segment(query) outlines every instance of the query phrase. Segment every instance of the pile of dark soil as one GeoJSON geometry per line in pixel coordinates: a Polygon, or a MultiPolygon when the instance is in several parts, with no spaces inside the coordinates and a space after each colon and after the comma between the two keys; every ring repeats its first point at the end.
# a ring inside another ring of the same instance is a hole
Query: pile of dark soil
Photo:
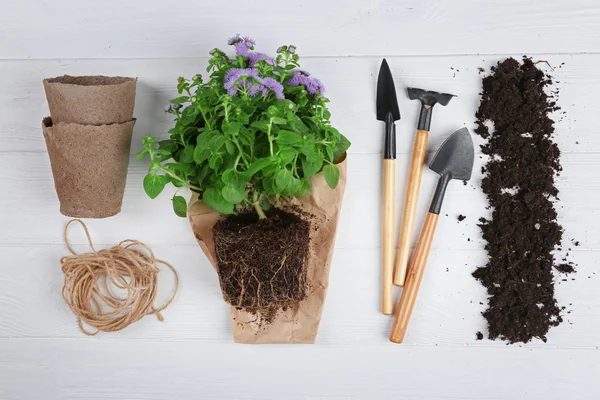
{"type": "Polygon", "coordinates": [[[539,69],[531,59],[525,58],[522,63],[510,57],[493,67],[491,74],[483,79],[483,89],[480,106],[476,115],[478,125],[475,132],[488,140],[482,147],[482,152],[490,156],[490,160],[483,169],[485,176],[481,184],[492,211],[491,219],[480,218],[480,224],[489,258],[486,266],[478,268],[472,275],[488,289],[489,307],[483,314],[488,324],[490,339],[500,338],[509,342],[529,342],[533,337],[546,341],[546,335],[550,328],[562,322],[554,291],[553,266],[563,273],[573,272],[555,261],[552,253],[562,240],[563,228],[556,222],[557,214],[552,203],[559,193],[554,183],[555,175],[561,171],[559,147],[552,140],[554,125],[548,114],[558,109],[555,102],[545,91],[552,82],[551,78],[539,69]]]}
{"type": "Polygon", "coordinates": [[[260,221],[256,213],[247,213],[229,217],[218,222],[213,229],[219,278],[224,300],[231,305],[252,313],[260,313],[263,321],[270,322],[278,310],[293,306],[307,296],[307,263],[310,229],[310,222],[295,214],[278,209],[274,209],[267,213],[268,218],[260,221]]]}

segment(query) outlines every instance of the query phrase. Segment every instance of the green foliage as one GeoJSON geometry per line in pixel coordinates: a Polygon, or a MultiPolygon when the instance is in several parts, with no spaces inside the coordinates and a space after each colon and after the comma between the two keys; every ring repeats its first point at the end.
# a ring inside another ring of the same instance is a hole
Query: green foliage
{"type": "MultiPolygon", "coordinates": [[[[333,162],[348,149],[351,143],[331,125],[327,104],[329,100],[318,93],[310,94],[304,86],[287,84],[299,65],[294,46],[282,46],[273,64],[261,60],[254,67],[260,74],[260,79],[273,78],[283,87],[283,99],[270,90],[264,95],[251,94],[249,90],[251,78],[240,78],[235,95],[227,90],[225,76],[232,68],[241,69],[249,67],[249,59],[240,55],[231,59],[221,50],[213,50],[207,70],[211,77],[205,83],[199,74],[189,80],[179,77],[177,89],[180,96],[171,101],[172,105],[168,111],[174,116],[175,126],[169,131],[170,139],[159,141],[148,135],[144,140],[144,149],[138,158],[150,157],[151,162],[148,173],[144,180],[144,188],[149,197],[156,198],[169,182],[178,188],[187,187],[202,194],[203,202],[222,214],[231,214],[243,209],[254,208],[262,218],[265,210],[282,197],[304,196],[310,192],[309,178],[322,170],[329,187],[335,188],[339,180],[339,170],[333,162]]],[[[186,204],[183,196],[174,196],[173,209],[178,216],[186,217],[186,204]]]]}

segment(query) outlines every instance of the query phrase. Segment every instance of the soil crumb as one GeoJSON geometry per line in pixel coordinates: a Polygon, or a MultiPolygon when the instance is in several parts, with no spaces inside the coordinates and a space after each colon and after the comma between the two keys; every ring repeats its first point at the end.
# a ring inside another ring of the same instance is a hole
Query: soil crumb
{"type": "Polygon", "coordinates": [[[477,125],[475,132],[488,141],[481,146],[483,154],[490,156],[490,160],[485,166],[482,187],[492,213],[491,219],[480,218],[480,225],[488,254],[487,266],[477,268],[473,275],[488,291],[488,308],[483,314],[488,323],[489,338],[526,343],[536,337],[545,342],[549,329],[560,324],[563,320],[555,297],[553,268],[564,274],[575,271],[570,264],[558,264],[553,255],[553,250],[562,243],[563,228],[558,224],[554,206],[558,193],[554,180],[561,170],[559,147],[553,142],[554,122],[549,117],[550,113],[559,109],[549,91],[552,79],[537,67],[531,59],[525,57],[521,63],[512,58],[499,62],[484,79],[480,105],[476,115],[477,125]]]}
{"type": "Polygon", "coordinates": [[[484,336],[482,333],[483,332],[478,331],[476,334],[476,340],[483,340],[484,336]]]}
{"type": "Polygon", "coordinates": [[[213,229],[219,278],[224,300],[239,309],[256,314],[261,323],[271,323],[280,310],[284,310],[295,305],[307,296],[307,262],[310,233],[310,222],[299,215],[274,208],[267,213],[267,219],[260,221],[255,213],[247,213],[228,217],[218,222],[213,229]]]}
{"type": "Polygon", "coordinates": [[[461,214],[459,215],[458,215],[457,219],[460,223],[461,222],[466,219],[466,216],[465,216],[461,214]]]}

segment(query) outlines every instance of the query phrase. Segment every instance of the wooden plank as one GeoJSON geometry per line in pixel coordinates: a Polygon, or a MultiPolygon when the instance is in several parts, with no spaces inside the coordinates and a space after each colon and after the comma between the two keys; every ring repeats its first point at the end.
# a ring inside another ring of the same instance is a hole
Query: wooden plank
{"type": "Polygon", "coordinates": [[[289,400],[320,399],[337,400],[360,399],[386,400],[390,399],[463,400],[521,399],[540,400],[587,399],[600,389],[597,372],[600,355],[598,351],[566,349],[523,349],[516,347],[487,348],[382,346],[376,347],[336,346],[242,346],[203,344],[193,341],[77,340],[19,339],[0,341],[0,396],[4,399],[38,399],[41,393],[46,400],[93,399],[191,399],[280,400],[283,392],[289,400]]]}
{"type": "MultiPolygon", "coordinates": [[[[0,170],[7,171],[0,176],[0,221],[11,229],[0,230],[0,244],[62,244],[62,228],[69,219],[60,214],[47,155],[43,153],[19,153],[0,153],[0,170]]],[[[176,216],[172,211],[171,198],[175,190],[169,187],[155,200],[148,199],[143,190],[142,181],[147,169],[147,161],[138,161],[131,157],[129,172],[122,213],[114,217],[89,221],[96,243],[113,244],[127,237],[141,240],[150,244],[196,245],[187,220],[176,216]]],[[[353,154],[348,159],[348,181],[336,243],[337,247],[371,248],[380,246],[381,156],[376,154],[353,154]]],[[[595,174],[600,162],[600,153],[563,154],[564,170],[558,180],[561,202],[557,205],[561,222],[566,230],[565,237],[580,240],[584,249],[600,249],[600,235],[596,228],[600,211],[600,192],[595,174]]],[[[473,180],[465,186],[459,182],[452,183],[448,190],[437,232],[439,240],[434,240],[433,248],[454,249],[478,249],[483,247],[477,222],[480,217],[489,215],[484,197],[479,188],[483,158],[476,157],[473,180]],[[456,218],[461,213],[468,218],[459,224],[456,218]]],[[[415,243],[437,181],[437,175],[427,169],[424,173],[412,243],[415,243]]],[[[397,199],[403,198],[411,156],[404,154],[397,159],[397,199]]],[[[81,234],[73,238],[75,243],[85,243],[85,239],[81,234]]],[[[396,215],[401,216],[402,201],[397,201],[396,215]]]]}
{"type": "Polygon", "coordinates": [[[267,1],[259,4],[242,0],[234,0],[207,5],[193,0],[180,0],[175,7],[170,2],[126,1],[112,0],[83,5],[75,0],[62,0],[49,3],[32,0],[21,0],[4,4],[0,19],[0,54],[2,58],[108,58],[171,57],[182,58],[205,54],[216,46],[225,46],[226,39],[243,27],[243,33],[257,38],[261,51],[276,49],[281,44],[294,43],[303,54],[316,56],[361,55],[410,55],[585,52],[600,52],[600,4],[590,0],[518,1],[427,0],[379,1],[350,0],[289,2],[267,1]]]}
{"type": "MultiPolygon", "coordinates": [[[[188,77],[205,70],[206,58],[182,59],[114,60],[68,60],[0,61],[0,74],[11,77],[0,82],[0,151],[46,151],[41,132],[41,119],[49,114],[41,81],[45,78],[65,74],[79,75],[94,74],[138,76],[138,92],[135,114],[137,118],[132,153],[140,152],[142,137],[150,134],[164,137],[173,125],[171,115],[164,112],[170,99],[176,97],[176,78],[181,75],[188,77]]],[[[470,56],[466,57],[400,57],[388,58],[394,75],[402,116],[397,125],[399,154],[411,152],[419,107],[419,103],[408,99],[405,93],[405,86],[414,86],[453,93],[458,96],[446,107],[435,107],[429,149],[436,149],[446,136],[462,126],[473,127],[474,117],[478,103],[482,75],[477,67],[488,69],[503,56],[470,56]]],[[[302,66],[326,83],[334,125],[352,141],[351,153],[381,153],[383,144],[383,124],[375,119],[375,99],[376,79],[381,59],[377,57],[354,58],[324,58],[303,60],[302,66]]],[[[591,109],[597,100],[596,88],[600,83],[600,55],[556,56],[538,56],[557,68],[552,73],[561,92],[559,103],[567,114],[555,114],[558,141],[563,152],[583,152],[600,151],[600,135],[596,134],[597,121],[591,109]],[[567,63],[558,68],[563,61],[567,63]]],[[[551,72],[547,64],[538,64],[541,68],[551,72]]]]}
{"type": "MultiPolygon", "coordinates": [[[[480,314],[486,307],[486,290],[470,276],[475,268],[485,264],[487,254],[482,251],[435,250],[431,254],[405,342],[406,346],[469,346],[505,348],[505,342],[476,341],[475,332],[486,332],[485,322],[480,314]]],[[[83,338],[74,317],[61,297],[63,279],[59,259],[68,253],[63,246],[2,246],[3,262],[0,268],[0,340],[19,338],[83,338]]],[[[98,341],[192,340],[198,343],[232,343],[229,307],[223,302],[216,274],[199,248],[190,246],[154,246],[156,256],[173,264],[181,276],[181,289],[174,303],[163,314],[166,320],[162,323],[150,315],[122,332],[98,335],[98,341]]],[[[317,341],[321,345],[379,346],[387,344],[392,317],[380,314],[380,285],[381,281],[380,254],[379,249],[337,249],[333,261],[326,304],[317,341]]],[[[557,274],[556,294],[560,304],[566,306],[564,324],[550,331],[547,344],[538,339],[524,346],[531,349],[542,347],[547,349],[561,347],[595,349],[600,343],[597,333],[600,328],[600,300],[597,295],[600,273],[596,273],[600,251],[575,251],[572,257],[579,265],[577,274],[569,277],[557,274]]],[[[159,303],[169,296],[173,281],[170,273],[166,271],[159,276],[159,303]]],[[[395,304],[400,293],[400,288],[394,288],[395,304]]],[[[84,246],[77,246],[77,252],[90,251],[84,246]]]]}

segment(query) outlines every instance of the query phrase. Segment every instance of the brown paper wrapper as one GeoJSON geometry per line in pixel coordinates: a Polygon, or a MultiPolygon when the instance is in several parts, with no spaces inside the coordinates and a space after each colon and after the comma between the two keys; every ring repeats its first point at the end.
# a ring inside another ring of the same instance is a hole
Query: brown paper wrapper
{"type": "Polygon", "coordinates": [[[125,123],[132,120],[134,108],[137,78],[121,77],[91,76],[81,76],[77,77],[65,75],[60,77],[43,80],[43,82],[50,111],[54,123],[66,122],[88,125],[101,125],[117,123],[125,123]]]}
{"type": "MultiPolygon", "coordinates": [[[[291,203],[299,206],[305,211],[315,216],[311,228],[311,239],[309,244],[308,271],[309,292],[307,298],[301,302],[297,308],[278,313],[271,324],[260,324],[256,322],[258,316],[231,307],[233,335],[235,342],[251,344],[302,343],[309,344],[315,341],[327,291],[330,266],[334,248],[336,231],[346,183],[346,159],[338,164],[340,171],[339,185],[333,191],[327,184],[321,172],[310,179],[312,189],[310,194],[298,199],[292,199],[291,203]]],[[[188,215],[192,228],[200,246],[216,270],[216,262],[212,228],[222,216],[208,207],[194,194],[189,204],[188,215]]]]}
{"type": "Polygon", "coordinates": [[[103,218],[118,214],[121,209],[126,180],[132,134],[135,120],[120,124],[102,125],[98,126],[69,123],[53,123],[52,119],[48,117],[43,120],[43,131],[51,164],[56,190],[60,203],[60,212],[69,217],[92,218],[103,218]]]}

